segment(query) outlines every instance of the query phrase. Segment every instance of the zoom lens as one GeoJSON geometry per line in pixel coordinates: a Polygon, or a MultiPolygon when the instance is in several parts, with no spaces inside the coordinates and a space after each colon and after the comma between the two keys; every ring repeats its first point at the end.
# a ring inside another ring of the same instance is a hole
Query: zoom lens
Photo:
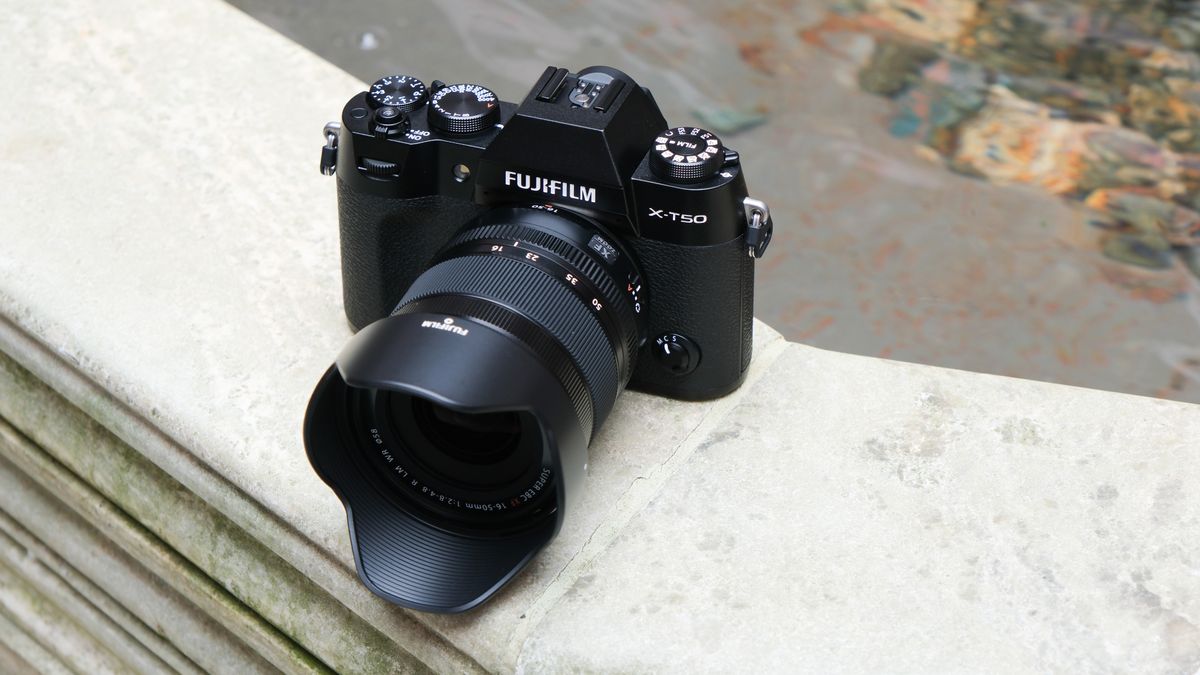
{"type": "Polygon", "coordinates": [[[489,597],[553,537],[583,476],[588,442],[610,411],[634,369],[637,349],[643,339],[641,281],[633,260],[621,243],[584,217],[548,208],[496,208],[461,230],[412,284],[392,315],[365,328],[351,342],[315,392],[306,421],[306,447],[316,471],[339,493],[350,515],[360,576],[373,591],[401,605],[439,611],[461,611],[489,597]]]}
{"type": "Polygon", "coordinates": [[[573,214],[539,209],[505,209],[490,213],[458,234],[427,270],[410,287],[393,315],[416,313],[470,317],[492,325],[534,350],[562,383],[589,437],[608,415],[620,390],[628,382],[642,335],[639,320],[641,307],[640,278],[629,254],[620,250],[618,241],[600,233],[597,226],[573,214]]]}
{"type": "Polygon", "coordinates": [[[550,468],[543,460],[543,437],[536,418],[531,413],[511,411],[473,413],[461,411],[413,394],[383,389],[352,388],[346,392],[348,417],[344,431],[362,450],[352,458],[371,483],[399,506],[438,526],[482,536],[493,536],[520,529],[553,512],[554,494],[550,468]]]}
{"type": "Polygon", "coordinates": [[[520,416],[513,412],[483,413],[470,414],[458,411],[421,399],[402,400],[398,398],[394,403],[393,418],[397,424],[403,424],[409,413],[407,404],[411,404],[411,416],[419,431],[438,452],[466,463],[484,466],[489,466],[513,456],[517,445],[522,437],[520,416]]]}

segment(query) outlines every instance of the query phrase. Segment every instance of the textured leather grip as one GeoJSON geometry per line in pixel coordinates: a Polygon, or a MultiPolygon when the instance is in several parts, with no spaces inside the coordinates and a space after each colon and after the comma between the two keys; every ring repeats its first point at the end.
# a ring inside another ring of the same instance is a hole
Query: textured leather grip
{"type": "Polygon", "coordinates": [[[701,400],[719,397],[736,389],[743,380],[751,358],[753,315],[754,260],[748,255],[744,237],[714,246],[683,246],[646,239],[633,239],[631,244],[641,263],[646,283],[650,291],[648,318],[651,339],[643,347],[629,387],[654,394],[689,400],[701,400]],[[701,359],[697,369],[686,375],[675,375],[660,364],[654,353],[656,337],[668,333],[679,333],[689,338],[701,348],[701,359]]]}
{"type": "Polygon", "coordinates": [[[339,177],[337,181],[342,265],[344,307],[350,323],[356,330],[390,314],[415,278],[428,267],[434,255],[462,225],[485,210],[473,202],[439,196],[429,196],[410,199],[377,196],[349,188],[339,177]]]}

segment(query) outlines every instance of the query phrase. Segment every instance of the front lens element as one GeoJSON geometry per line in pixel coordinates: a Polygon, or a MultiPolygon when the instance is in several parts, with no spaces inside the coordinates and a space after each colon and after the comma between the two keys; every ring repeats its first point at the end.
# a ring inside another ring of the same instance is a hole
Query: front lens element
{"type": "MultiPolygon", "coordinates": [[[[516,412],[477,413],[463,413],[423,399],[411,399],[411,415],[418,429],[435,451],[462,462],[490,467],[511,456],[521,437],[521,420],[516,412]]],[[[404,407],[405,402],[397,397],[393,415],[400,412],[396,407],[404,407]]]]}
{"type": "Polygon", "coordinates": [[[362,420],[348,430],[362,439],[368,465],[367,470],[385,478],[395,499],[427,520],[444,527],[465,528],[491,535],[505,528],[526,526],[539,517],[548,515],[553,505],[551,471],[544,459],[542,432],[531,413],[510,411],[477,413],[459,411],[429,400],[402,392],[381,390],[355,392],[361,399],[362,420]]]}

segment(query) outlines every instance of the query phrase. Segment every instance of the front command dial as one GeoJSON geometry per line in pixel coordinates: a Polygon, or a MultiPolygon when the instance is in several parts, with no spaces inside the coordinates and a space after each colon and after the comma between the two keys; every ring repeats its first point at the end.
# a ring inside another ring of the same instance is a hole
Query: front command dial
{"type": "Polygon", "coordinates": [[[373,108],[392,107],[406,113],[414,110],[425,103],[428,93],[426,87],[421,81],[413,77],[405,75],[392,75],[380,79],[373,84],[368,93],[368,98],[373,108]]]}
{"type": "Polygon", "coordinates": [[[650,162],[653,173],[663,179],[680,183],[692,183],[707,180],[716,175],[725,161],[724,151],[718,136],[708,131],[697,128],[678,127],[662,132],[655,140],[655,144],[650,155],[650,162]]]}
{"type": "Polygon", "coordinates": [[[499,121],[499,102],[495,94],[487,88],[476,84],[454,84],[435,89],[431,97],[428,112],[428,120],[431,127],[447,133],[462,134],[476,133],[494,125],[499,121]]]}

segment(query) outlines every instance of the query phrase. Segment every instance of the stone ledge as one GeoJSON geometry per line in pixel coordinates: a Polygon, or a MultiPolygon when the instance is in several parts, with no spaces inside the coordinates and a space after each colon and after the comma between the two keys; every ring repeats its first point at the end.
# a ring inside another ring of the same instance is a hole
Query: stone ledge
{"type": "MultiPolygon", "coordinates": [[[[16,501],[0,507],[41,541],[152,631],[139,644],[165,642],[200,664],[199,647],[156,628],[148,602],[122,593],[123,578],[140,568],[161,581],[183,616],[219,624],[259,661],[288,671],[432,669],[440,671],[672,670],[801,667],[813,670],[1048,669],[1193,670],[1200,661],[1200,598],[1186,581],[1196,568],[1184,537],[1200,524],[1200,502],[1182,487],[1200,478],[1194,458],[1200,407],[842,355],[785,343],[770,328],[756,323],[756,357],[746,386],[725,400],[692,404],[627,393],[594,443],[584,501],[550,548],[500,596],[478,611],[452,618],[405,612],[368,594],[354,575],[341,505],[306,465],[299,424],[311,387],[348,336],[341,310],[332,186],[313,169],[320,127],[358,83],[217,0],[182,0],[168,8],[69,0],[31,12],[10,8],[12,43],[0,58],[15,95],[0,100],[0,185],[0,352],[0,416],[17,429],[0,448],[6,481],[31,479],[63,504],[61,516],[20,518],[16,501]],[[271,137],[230,131],[263,128],[252,102],[283,76],[304,81],[308,93],[270,123],[271,137]],[[132,561],[124,574],[85,566],[76,543],[89,537],[132,561]],[[56,116],[36,104],[46,82],[68,82],[56,116]],[[61,125],[104,129],[81,143],[65,141],[61,125]],[[75,518],[86,528],[51,527],[75,518]]],[[[0,657],[14,661],[37,651],[14,637],[0,657]]],[[[68,664],[86,649],[46,655],[68,664]]]]}
{"type": "MultiPolygon", "coordinates": [[[[89,651],[102,650],[111,673],[126,669],[146,672],[171,670],[182,673],[201,673],[200,667],[127,608],[132,604],[144,617],[178,639],[186,636],[185,648],[198,649],[195,655],[208,671],[237,669],[243,672],[268,672],[261,667],[254,667],[254,654],[228,640],[214,645],[209,635],[214,627],[193,620],[192,613],[181,613],[163,592],[161,583],[82,525],[29,478],[6,461],[0,459],[0,475],[5,513],[0,513],[0,566],[22,580],[15,585],[24,587],[24,598],[35,597],[34,605],[58,611],[41,613],[58,619],[55,633],[84,631],[91,636],[89,651]],[[90,579],[64,559],[8,514],[16,513],[23,521],[46,532],[53,543],[64,547],[90,573],[90,579]],[[121,594],[123,604],[94,582],[92,577],[121,594]]],[[[91,659],[73,663],[77,670],[94,670],[100,666],[91,659]]],[[[0,429],[0,443],[6,446],[13,441],[10,428],[0,429]]],[[[49,641],[50,646],[58,647],[62,642],[49,641]]],[[[62,655],[70,650],[56,649],[62,655]]]]}
{"type": "Polygon", "coordinates": [[[1194,543],[1200,528],[1200,505],[1186,487],[1199,481],[1200,410],[1197,406],[844,355],[789,344],[786,352],[564,594],[520,649],[518,671],[640,670],[651,664],[684,672],[716,670],[774,671],[784,664],[801,672],[1005,672],[1123,670],[1142,672],[1190,672],[1200,665],[1200,601],[1194,543]],[[578,638],[599,623],[610,628],[578,638]]]}
{"type": "MultiPolygon", "coordinates": [[[[71,675],[72,671],[63,662],[74,655],[75,641],[70,639],[64,640],[56,647],[58,654],[49,651],[32,636],[25,627],[16,623],[4,612],[0,612],[0,653],[0,664],[5,666],[5,672],[37,672],[58,675],[71,675]]],[[[23,613],[29,611],[27,606],[23,605],[14,610],[23,613]]]]}
{"type": "MultiPolygon", "coordinates": [[[[348,612],[345,607],[139,454],[0,354],[0,462],[5,457],[103,534],[97,536],[149,568],[141,575],[159,579],[195,606],[189,613],[231,629],[250,650],[261,654],[275,666],[294,672],[323,671],[322,661],[342,671],[387,672],[412,669],[415,663],[405,650],[348,612]],[[40,447],[19,436],[4,420],[26,429],[40,447]]],[[[65,517],[28,511],[31,499],[0,499],[0,508],[18,520],[48,528],[65,517]]],[[[201,643],[202,635],[172,634],[164,636],[186,647],[201,643]]],[[[58,536],[54,548],[61,551],[83,535],[58,536]]],[[[147,604],[147,599],[125,595],[125,605],[147,604]]],[[[114,592],[125,590],[116,579],[107,579],[114,592]]],[[[252,658],[234,670],[249,672],[252,658]]],[[[421,631],[409,629],[407,636],[418,637],[421,631]]],[[[427,662],[438,663],[430,652],[426,654],[427,662]]]]}

